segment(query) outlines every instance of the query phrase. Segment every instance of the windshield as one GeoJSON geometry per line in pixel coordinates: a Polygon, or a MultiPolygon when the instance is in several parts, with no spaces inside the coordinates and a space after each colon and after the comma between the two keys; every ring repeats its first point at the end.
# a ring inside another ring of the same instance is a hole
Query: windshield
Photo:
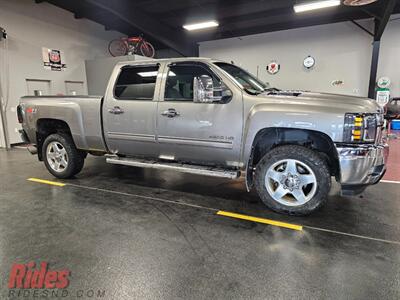
{"type": "Polygon", "coordinates": [[[253,94],[259,94],[268,90],[268,86],[255,77],[244,70],[234,65],[228,63],[220,62],[213,63],[221,68],[234,78],[248,93],[253,94]]]}

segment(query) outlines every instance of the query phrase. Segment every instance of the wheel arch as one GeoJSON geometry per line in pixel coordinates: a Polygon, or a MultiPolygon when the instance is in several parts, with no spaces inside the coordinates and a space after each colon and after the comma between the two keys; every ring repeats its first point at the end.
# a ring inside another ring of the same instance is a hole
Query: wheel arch
{"type": "Polygon", "coordinates": [[[340,167],[338,154],[333,141],[328,135],[322,132],[313,130],[306,129],[290,128],[279,127],[275,128],[264,128],[258,131],[252,143],[250,155],[246,168],[247,169],[246,184],[249,191],[253,184],[253,178],[254,168],[265,154],[276,147],[286,145],[296,145],[308,148],[318,152],[327,162],[331,175],[336,177],[338,179],[340,175],[340,167]]]}
{"type": "Polygon", "coordinates": [[[42,147],[45,140],[49,135],[57,133],[62,133],[70,135],[73,141],[73,138],[70,127],[65,121],[57,119],[47,118],[42,118],[37,120],[36,125],[36,137],[38,153],[38,158],[41,162],[43,160],[42,153],[42,147]]]}

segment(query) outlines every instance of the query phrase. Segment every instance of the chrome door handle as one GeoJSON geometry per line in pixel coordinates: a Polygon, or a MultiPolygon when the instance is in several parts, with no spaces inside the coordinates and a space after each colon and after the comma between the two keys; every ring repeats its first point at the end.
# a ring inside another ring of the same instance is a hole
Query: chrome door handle
{"type": "Polygon", "coordinates": [[[123,111],[119,106],[116,106],[111,109],[108,109],[108,112],[112,114],[120,114],[124,113],[124,109],[123,111]]]}
{"type": "Polygon", "coordinates": [[[163,116],[165,116],[169,118],[171,118],[181,115],[174,109],[171,108],[167,110],[160,114],[163,116]]]}

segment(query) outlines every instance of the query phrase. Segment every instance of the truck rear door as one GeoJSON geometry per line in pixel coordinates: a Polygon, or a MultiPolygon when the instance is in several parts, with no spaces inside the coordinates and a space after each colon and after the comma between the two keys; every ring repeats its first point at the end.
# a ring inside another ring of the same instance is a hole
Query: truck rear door
{"type": "Polygon", "coordinates": [[[141,65],[129,65],[121,67],[120,70],[115,70],[110,79],[103,108],[103,116],[105,139],[108,147],[112,152],[131,156],[135,156],[158,157],[158,149],[155,136],[156,125],[157,99],[159,93],[160,83],[156,78],[162,74],[162,65],[158,64],[153,64],[145,63],[141,65]]]}

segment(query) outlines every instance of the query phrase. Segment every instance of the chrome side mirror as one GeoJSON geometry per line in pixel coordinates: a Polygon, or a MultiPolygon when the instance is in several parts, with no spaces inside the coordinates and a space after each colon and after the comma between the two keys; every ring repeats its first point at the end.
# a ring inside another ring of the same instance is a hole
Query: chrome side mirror
{"type": "Polygon", "coordinates": [[[232,92],[227,88],[222,81],[218,86],[214,86],[213,78],[208,75],[202,75],[202,76],[194,78],[193,86],[194,98],[194,103],[203,103],[222,102],[228,102],[232,97],[232,92]]]}
{"type": "Polygon", "coordinates": [[[195,103],[209,103],[214,101],[214,89],[213,80],[210,76],[206,75],[202,75],[198,77],[194,77],[193,84],[193,90],[194,96],[193,94],[193,99],[195,103]]]}

